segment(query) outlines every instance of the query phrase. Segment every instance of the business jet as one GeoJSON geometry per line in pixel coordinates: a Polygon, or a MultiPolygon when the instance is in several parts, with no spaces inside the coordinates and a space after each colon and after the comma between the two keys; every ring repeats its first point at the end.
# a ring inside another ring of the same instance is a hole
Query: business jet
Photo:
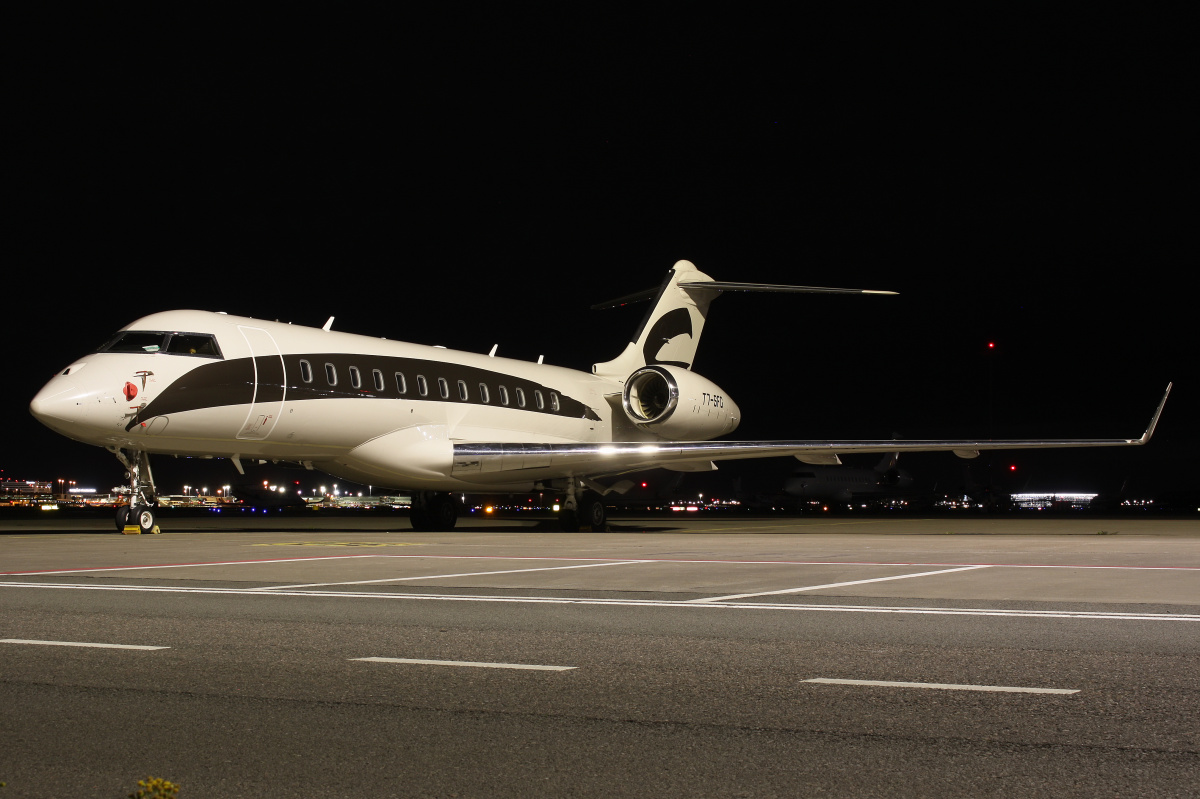
{"type": "Polygon", "coordinates": [[[401,342],[333,331],[331,318],[321,329],[196,310],[167,311],[146,316],[120,330],[98,349],[61,369],[31,401],[31,414],[59,434],[109,450],[125,468],[129,503],[118,511],[117,525],[154,529],[156,493],[149,455],[226,458],[243,475],[245,460],[288,462],[354,482],[412,492],[411,523],[415,529],[438,531],[454,528],[462,494],[549,492],[561,497],[560,525],[567,531],[604,526],[606,494],[626,491],[633,483],[622,476],[651,468],[710,472],[723,460],[784,456],[819,465],[839,464],[839,454],[945,450],[967,459],[992,449],[1142,445],[1149,441],[1167,398],[1165,393],[1143,436],[1133,439],[984,441],[825,440],[715,441],[738,427],[742,412],[727,392],[691,369],[711,302],[726,291],[888,294],[892,292],[715,281],[687,261],[677,261],[653,296],[650,311],[624,350],[612,360],[595,364],[590,373],[496,356],[401,342]]]}

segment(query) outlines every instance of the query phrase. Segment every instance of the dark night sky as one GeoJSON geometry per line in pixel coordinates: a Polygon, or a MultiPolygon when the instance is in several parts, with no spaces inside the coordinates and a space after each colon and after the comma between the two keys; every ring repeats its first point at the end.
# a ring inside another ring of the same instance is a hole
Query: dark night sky
{"type": "MultiPolygon", "coordinates": [[[[319,326],[332,314],[341,330],[503,354],[582,368],[618,353],[646,307],[590,312],[589,304],[657,284],[674,261],[686,257],[717,279],[892,289],[899,297],[727,295],[714,306],[696,367],[735,397],[746,416],[736,438],[1138,436],[1168,380],[1176,383],[1154,443],[1140,450],[1013,454],[1031,487],[1113,490],[1125,479],[1154,491],[1192,485],[1191,455],[1197,443],[1193,302],[1183,287],[1195,269],[1192,93],[1183,43],[1123,40],[1119,25],[1087,51],[1068,37],[996,38],[982,53],[967,45],[877,48],[850,38],[758,44],[752,37],[578,40],[568,36],[497,40],[410,32],[335,48],[310,37],[282,47],[255,41],[80,49],[54,41],[20,69],[10,107],[18,213],[4,272],[5,334],[10,355],[3,402],[11,426],[0,447],[4,477],[75,480],[107,489],[121,472],[109,454],[58,437],[28,416],[27,402],[47,378],[115,330],[147,312],[189,306],[319,326]]],[[[192,482],[233,468],[180,460],[159,468],[160,482],[192,482]]],[[[913,455],[909,468],[930,475],[959,475],[961,460],[913,455]]]]}

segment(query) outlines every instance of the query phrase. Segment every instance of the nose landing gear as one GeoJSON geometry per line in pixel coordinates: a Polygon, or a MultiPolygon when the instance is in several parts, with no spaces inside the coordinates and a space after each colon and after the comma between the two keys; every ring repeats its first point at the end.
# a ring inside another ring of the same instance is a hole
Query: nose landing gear
{"type": "Polygon", "coordinates": [[[115,520],[118,532],[133,532],[132,528],[136,528],[136,533],[156,533],[161,532],[156,524],[157,497],[149,462],[148,452],[140,451],[128,451],[118,448],[110,449],[125,468],[128,487],[121,491],[129,494],[131,504],[118,508],[115,520]]]}

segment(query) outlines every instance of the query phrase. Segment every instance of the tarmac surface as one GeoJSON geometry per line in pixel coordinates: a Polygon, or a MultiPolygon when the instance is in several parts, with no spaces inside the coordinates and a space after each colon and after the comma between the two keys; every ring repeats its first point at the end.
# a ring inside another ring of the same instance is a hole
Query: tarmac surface
{"type": "Polygon", "coordinates": [[[604,532],[564,534],[545,521],[464,518],[454,533],[413,533],[403,516],[221,518],[164,518],[164,535],[121,536],[107,519],[0,521],[0,779],[5,797],[125,796],[148,774],[178,783],[181,797],[370,795],[389,796],[1200,796],[1200,526],[1195,519],[1056,517],[620,517],[604,532]]]}

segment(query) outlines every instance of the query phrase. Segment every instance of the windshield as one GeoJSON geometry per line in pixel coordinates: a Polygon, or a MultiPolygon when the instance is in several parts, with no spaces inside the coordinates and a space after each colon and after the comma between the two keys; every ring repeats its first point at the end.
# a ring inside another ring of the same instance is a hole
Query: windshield
{"type": "Polygon", "coordinates": [[[99,348],[96,352],[119,352],[164,353],[216,358],[222,358],[221,353],[214,336],[209,334],[150,331],[121,331],[99,348]]]}

